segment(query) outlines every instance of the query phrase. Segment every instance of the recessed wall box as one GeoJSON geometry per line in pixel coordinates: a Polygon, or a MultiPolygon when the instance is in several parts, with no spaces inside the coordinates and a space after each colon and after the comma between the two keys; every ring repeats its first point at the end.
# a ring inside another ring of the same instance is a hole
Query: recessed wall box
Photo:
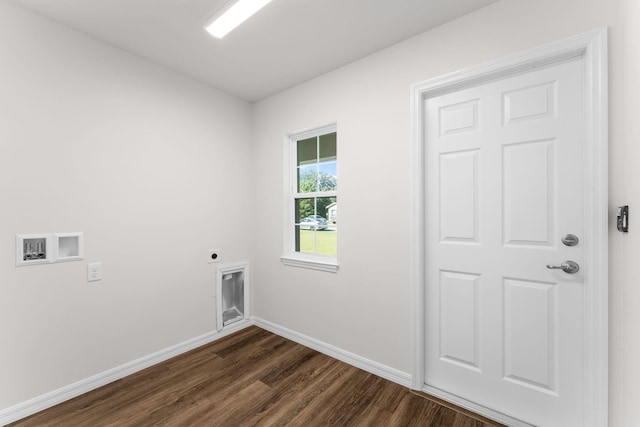
{"type": "Polygon", "coordinates": [[[54,262],[58,262],[79,260],[83,259],[83,232],[77,232],[75,233],[57,233],[54,240],[57,244],[57,255],[54,262]]]}
{"type": "Polygon", "coordinates": [[[30,234],[28,235],[16,235],[16,266],[22,266],[47,263],[51,262],[52,254],[52,236],[48,234],[30,234]]]}
{"type": "Polygon", "coordinates": [[[21,266],[79,260],[83,259],[83,232],[75,232],[73,233],[61,233],[39,234],[16,235],[16,266],[21,266]]]}
{"type": "Polygon", "coordinates": [[[220,265],[217,270],[217,326],[219,330],[232,324],[249,318],[248,263],[227,264],[220,265]]]}

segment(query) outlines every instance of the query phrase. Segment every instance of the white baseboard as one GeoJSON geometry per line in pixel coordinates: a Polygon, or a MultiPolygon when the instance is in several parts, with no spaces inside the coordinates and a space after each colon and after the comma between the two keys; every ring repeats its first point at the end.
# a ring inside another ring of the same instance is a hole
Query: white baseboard
{"type": "Polygon", "coordinates": [[[178,355],[207,344],[252,325],[252,320],[245,320],[233,324],[219,331],[213,331],[183,342],[98,374],[16,405],[0,410],[0,427],[29,416],[63,402],[149,367],[178,355]]]}
{"type": "Polygon", "coordinates": [[[410,374],[387,366],[334,346],[265,320],[255,317],[251,317],[253,323],[259,327],[313,349],[346,363],[364,370],[373,374],[409,388],[411,387],[412,378],[410,374]]]}

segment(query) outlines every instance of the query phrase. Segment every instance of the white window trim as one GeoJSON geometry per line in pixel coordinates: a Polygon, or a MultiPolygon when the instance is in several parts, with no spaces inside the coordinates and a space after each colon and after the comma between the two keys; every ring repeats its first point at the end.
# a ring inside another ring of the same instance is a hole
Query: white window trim
{"type": "Polygon", "coordinates": [[[337,124],[335,124],[307,129],[285,135],[284,147],[284,213],[283,217],[284,221],[283,227],[284,231],[284,255],[281,256],[281,262],[286,266],[304,268],[328,272],[337,273],[339,266],[337,257],[324,255],[295,252],[294,209],[293,211],[296,181],[295,164],[296,160],[295,158],[296,151],[292,146],[299,140],[334,132],[337,132],[337,124]]]}

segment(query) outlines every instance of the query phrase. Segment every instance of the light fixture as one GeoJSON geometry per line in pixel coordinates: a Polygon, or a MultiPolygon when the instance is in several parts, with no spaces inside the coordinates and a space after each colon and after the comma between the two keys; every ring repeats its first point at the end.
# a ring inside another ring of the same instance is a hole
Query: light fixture
{"type": "Polygon", "coordinates": [[[272,0],[238,0],[228,8],[223,7],[221,10],[212,17],[213,21],[206,26],[206,30],[215,37],[222,38],[231,31],[271,1],[272,0]]]}

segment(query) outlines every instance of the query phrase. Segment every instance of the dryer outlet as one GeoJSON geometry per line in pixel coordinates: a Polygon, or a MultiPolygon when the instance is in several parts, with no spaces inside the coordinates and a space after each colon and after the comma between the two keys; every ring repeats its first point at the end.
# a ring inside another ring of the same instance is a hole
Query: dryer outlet
{"type": "Polygon", "coordinates": [[[221,258],[220,249],[210,249],[208,252],[208,262],[210,263],[214,263],[219,262],[221,258]]]}

